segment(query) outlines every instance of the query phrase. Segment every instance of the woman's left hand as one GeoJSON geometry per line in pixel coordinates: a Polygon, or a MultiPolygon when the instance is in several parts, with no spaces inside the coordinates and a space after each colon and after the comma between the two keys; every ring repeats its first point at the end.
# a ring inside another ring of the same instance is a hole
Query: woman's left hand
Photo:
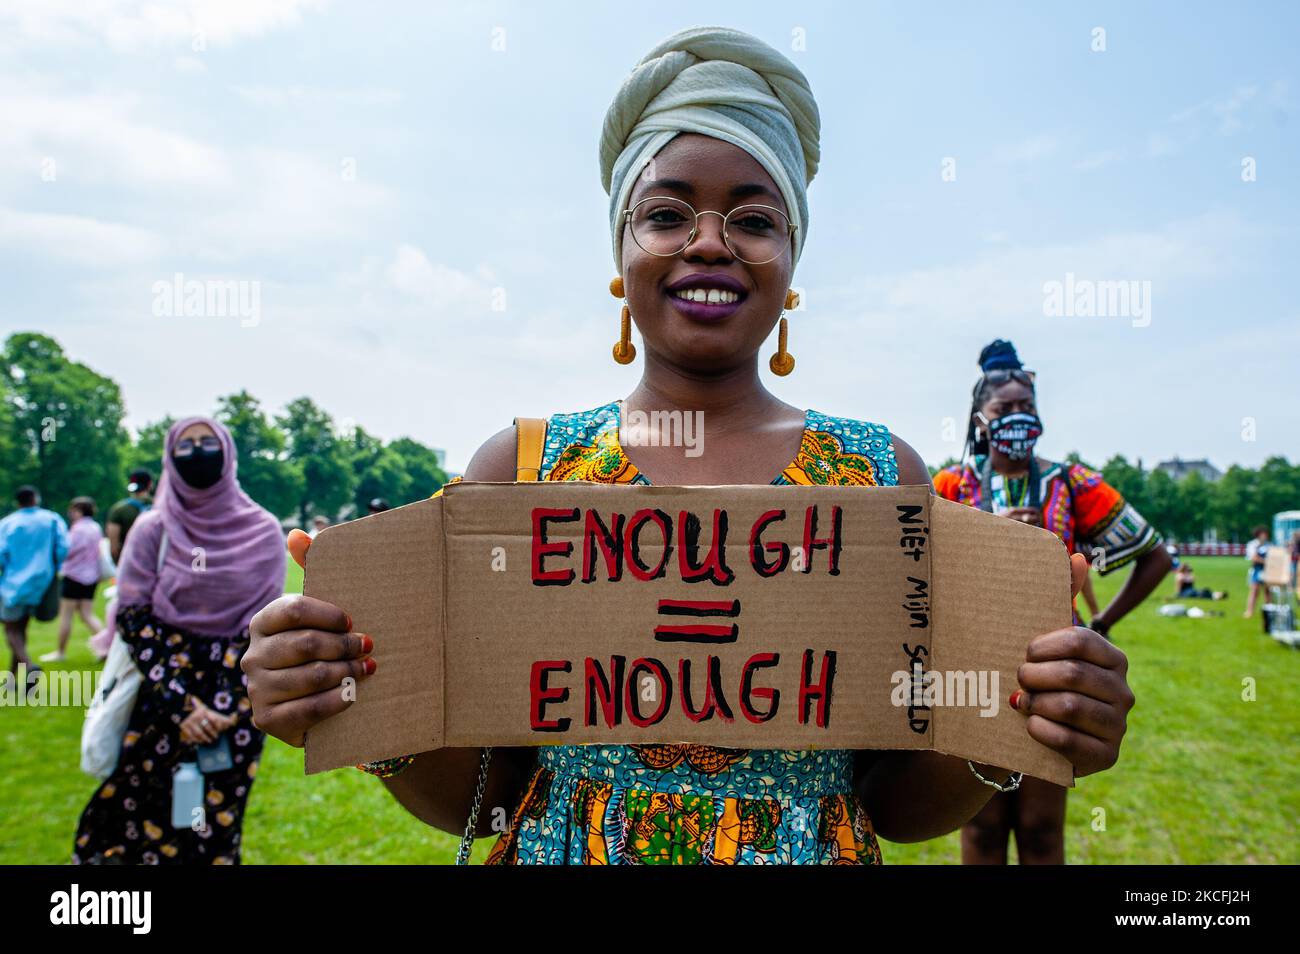
{"type": "MultiPolygon", "coordinates": [[[[1078,626],[1043,634],[1029,643],[1024,664],[1017,670],[1021,691],[1014,708],[1027,716],[1027,730],[1032,738],[1061,753],[1073,764],[1077,778],[1107,769],[1116,763],[1129,712],[1136,701],[1126,679],[1128,664],[1126,655],[1097,632],[1078,626]]],[[[1073,589],[1077,593],[1088,570],[1088,562],[1078,554],[1072,556],[1073,589]]]]}

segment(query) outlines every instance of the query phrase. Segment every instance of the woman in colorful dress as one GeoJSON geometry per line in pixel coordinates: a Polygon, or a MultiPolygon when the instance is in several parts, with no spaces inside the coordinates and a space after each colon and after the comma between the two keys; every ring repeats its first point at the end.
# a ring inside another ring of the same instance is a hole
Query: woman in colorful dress
{"type": "MultiPolygon", "coordinates": [[[[998,339],[982,350],[979,362],[982,373],[974,388],[963,463],[941,470],[934,478],[935,491],[946,498],[1050,530],[1062,539],[1071,554],[1084,550],[1102,575],[1130,565],[1133,570],[1110,605],[1092,615],[1090,629],[1103,635],[1155,590],[1173,563],[1160,535],[1096,472],[1082,465],[1053,462],[1037,456],[1034,449],[1044,426],[1037,415],[1035,374],[1023,368],[1012,344],[998,339]]],[[[1007,864],[1008,837],[1014,830],[1020,863],[1064,863],[1064,824],[1068,789],[1039,779],[1026,778],[1016,792],[996,794],[961,833],[964,864],[1007,864]]]]}
{"type": "Polygon", "coordinates": [[[253,725],[240,659],[248,646],[248,623],[256,610],[284,591],[285,569],[283,534],[276,518],[243,493],[236,476],[237,450],[228,429],[208,417],[191,417],[173,424],[166,437],[162,477],[154,507],[137,519],[126,542],[119,565],[117,627],[143,676],[115,769],[92,796],[81,817],[73,846],[73,863],[118,864],[239,864],[242,822],[265,736],[253,725]],[[229,767],[204,774],[202,809],[184,829],[172,825],[173,776],[180,762],[195,762],[197,746],[219,744],[223,738],[230,753],[229,767]]]}
{"type": "MultiPolygon", "coordinates": [[[[781,320],[773,371],[784,376],[793,368],[782,312],[795,304],[790,284],[808,229],[807,187],[819,162],[819,115],[804,75],[787,57],[752,36],[724,28],[695,28],[671,36],[648,54],[623,85],[606,115],[600,152],[617,271],[609,290],[625,302],[613,358],[624,365],[636,356],[629,328],[634,319],[643,339],[644,365],[640,382],[627,396],[582,412],[550,417],[539,478],[667,485],[830,484],[870,487],[930,482],[918,453],[884,425],[790,406],[766,390],[758,373],[765,342],[781,320]],[[659,441],[620,440],[619,424],[658,414],[702,415],[708,431],[703,453],[688,455],[659,441]]],[[[484,785],[478,831],[486,834],[499,808],[510,820],[488,859],[502,864],[863,864],[881,861],[876,834],[904,842],[953,831],[975,814],[1011,772],[929,752],[734,750],[698,745],[590,745],[494,750],[484,785]]],[[[376,671],[371,637],[352,632],[343,610],[318,600],[298,596],[277,601],[254,617],[252,646],[244,661],[258,726],[296,746],[310,727],[351,704],[336,686],[376,671]]],[[[1030,734],[1065,754],[1083,775],[1114,763],[1130,701],[1122,654],[1087,629],[1067,629],[1038,638],[1030,667],[1055,694],[1026,725],[1030,734]],[[1064,679],[1073,664],[1085,674],[1088,694],[1102,700],[1081,725],[1070,715],[1064,679]]],[[[432,826],[460,834],[479,782],[480,750],[444,749],[368,766],[408,810],[432,826]]],[[[483,444],[467,466],[466,480],[511,481],[516,477],[516,431],[507,427],[483,444]]],[[[292,534],[295,559],[306,558],[307,536],[292,534]]]]}

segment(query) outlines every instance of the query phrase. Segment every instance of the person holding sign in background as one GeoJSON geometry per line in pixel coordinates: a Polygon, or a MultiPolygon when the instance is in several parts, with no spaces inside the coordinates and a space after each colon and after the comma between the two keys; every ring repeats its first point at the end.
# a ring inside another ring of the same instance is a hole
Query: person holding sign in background
{"type": "Polygon", "coordinates": [[[143,677],[122,743],[117,766],[90,799],[80,819],[73,850],[73,863],[112,864],[237,864],[240,860],[241,827],[265,737],[251,721],[251,709],[239,663],[248,643],[247,627],[255,611],[283,591],[286,562],[280,523],[242,490],[236,477],[237,451],[229,430],[211,418],[191,416],[172,425],[164,441],[163,472],[154,506],[134,521],[119,564],[117,627],[143,677]],[[195,803],[177,807],[176,776],[196,779],[195,803]],[[178,814],[184,815],[185,826],[175,825],[178,814]]]}
{"type": "Polygon", "coordinates": [[[1261,525],[1254,528],[1251,539],[1247,544],[1244,555],[1248,565],[1248,596],[1246,608],[1243,612],[1243,618],[1253,617],[1260,593],[1265,589],[1263,578],[1270,542],[1268,527],[1261,525]]]}
{"type": "MultiPolygon", "coordinates": [[[[623,304],[613,356],[620,365],[633,362],[632,321],[641,332],[644,366],[640,382],[626,398],[550,419],[536,478],[654,485],[814,484],[871,487],[929,483],[928,471],[915,451],[884,425],[789,406],[767,390],[758,374],[766,340],[780,323],[773,373],[784,376],[794,369],[784,312],[798,303],[790,284],[808,232],[807,187],[819,164],[819,114],[805,76],[787,57],[751,35],[724,28],[693,28],[664,39],[635,67],[607,112],[599,151],[617,273],[609,289],[623,304]],[[656,413],[702,416],[708,437],[700,454],[633,438],[637,422],[656,413]]],[[[507,864],[640,864],[880,863],[876,833],[899,842],[927,839],[955,830],[980,810],[996,786],[1012,786],[1011,772],[930,752],[734,750],[697,745],[587,745],[494,750],[483,787],[477,831],[488,832],[495,808],[505,808],[510,820],[487,860],[507,864]]],[[[352,704],[340,684],[376,672],[373,637],[354,632],[342,609],[308,597],[282,597],[252,620],[252,645],[244,661],[257,726],[296,746],[313,726],[352,704]]],[[[1124,655],[1093,631],[1076,627],[1039,636],[1029,648],[1025,671],[1042,695],[1025,725],[1030,735],[1067,756],[1081,776],[1114,764],[1131,702],[1124,655]]],[[[480,780],[480,749],[444,749],[367,765],[407,809],[432,826],[460,834],[480,780]]],[[[485,442],[466,467],[465,480],[509,482],[517,475],[516,429],[507,427],[485,442]]],[[[308,536],[293,532],[289,545],[299,563],[308,559],[308,536]]],[[[1080,558],[1073,567],[1077,586],[1087,568],[1080,558]]]]}
{"type": "MultiPolygon", "coordinates": [[[[1173,563],[1160,535],[1098,473],[1082,465],[1051,462],[1034,454],[1043,425],[1037,414],[1036,375],[1022,366],[1012,344],[999,338],[984,348],[978,361],[983,373],[974,388],[963,462],[940,471],[934,478],[935,491],[946,498],[1053,531],[1074,555],[1086,550],[1104,575],[1132,563],[1133,572],[1108,607],[1092,615],[1091,630],[1107,636],[1111,627],[1155,590],[1173,563]]],[[[1017,792],[996,794],[962,833],[962,856],[966,864],[1006,864],[1008,835],[1014,830],[1021,863],[1063,863],[1067,789],[1039,779],[1026,779],[1017,792]]],[[[1020,702],[1020,708],[1033,713],[1045,698],[1042,685],[1022,677],[1022,685],[1035,692],[1020,702]]]]}

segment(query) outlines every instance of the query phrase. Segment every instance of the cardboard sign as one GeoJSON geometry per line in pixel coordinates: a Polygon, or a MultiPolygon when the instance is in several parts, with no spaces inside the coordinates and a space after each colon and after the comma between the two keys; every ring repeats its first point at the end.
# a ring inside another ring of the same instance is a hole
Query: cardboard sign
{"type": "Polygon", "coordinates": [[[1264,585],[1273,586],[1289,587],[1292,583],[1290,554],[1287,549],[1279,545],[1270,545],[1265,554],[1265,562],[1261,576],[1261,581],[1264,585]]]}
{"type": "Polygon", "coordinates": [[[1071,624],[1070,569],[1064,545],[1052,533],[934,497],[925,486],[877,488],[764,486],[676,487],[554,482],[507,484],[465,482],[448,485],[443,496],[321,531],[308,553],[305,593],[341,606],[375,643],[376,674],[357,685],[355,704],[309,731],[307,772],[444,747],[681,743],[733,748],[798,749],[825,748],[933,750],[1073,785],[1069,761],[1030,738],[1020,715],[1007,702],[1031,638],[1071,624]]]}

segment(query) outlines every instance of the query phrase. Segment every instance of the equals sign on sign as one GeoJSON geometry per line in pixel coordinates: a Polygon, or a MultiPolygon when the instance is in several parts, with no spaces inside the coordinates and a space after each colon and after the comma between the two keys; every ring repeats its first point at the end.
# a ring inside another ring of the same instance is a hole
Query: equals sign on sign
{"type": "MultiPolygon", "coordinates": [[[[738,624],[677,623],[656,625],[653,637],[658,641],[669,642],[724,643],[736,642],[738,634],[738,624]]],[[[702,601],[659,599],[657,612],[662,616],[695,618],[722,617],[738,617],[740,610],[740,600],[702,601]]]]}

